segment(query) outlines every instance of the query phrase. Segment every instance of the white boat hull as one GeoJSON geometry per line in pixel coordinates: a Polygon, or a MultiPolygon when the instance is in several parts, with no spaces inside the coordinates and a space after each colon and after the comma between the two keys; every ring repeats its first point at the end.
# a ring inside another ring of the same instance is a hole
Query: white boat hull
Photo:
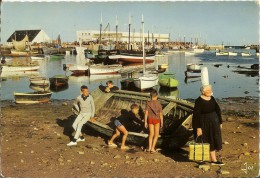
{"type": "MultiPolygon", "coordinates": [[[[110,54],[109,59],[117,60],[128,63],[141,63],[143,62],[143,58],[142,56],[138,56],[124,55],[111,55],[110,54]]],[[[145,57],[145,62],[148,63],[154,62],[154,58],[156,57],[153,56],[148,56],[150,57],[145,57]]]]}
{"type": "Polygon", "coordinates": [[[103,74],[115,74],[119,72],[122,68],[122,66],[120,65],[116,66],[118,65],[113,66],[115,65],[111,66],[107,65],[108,66],[91,66],[89,67],[90,75],[103,74]]]}
{"type": "Polygon", "coordinates": [[[228,56],[229,55],[228,52],[216,52],[216,56],[228,56]]]}
{"type": "Polygon", "coordinates": [[[237,53],[233,52],[228,52],[228,55],[231,56],[237,56],[237,53]]]}
{"type": "Polygon", "coordinates": [[[134,80],[134,85],[138,88],[142,90],[148,89],[153,87],[157,85],[158,85],[158,76],[155,74],[147,74],[134,80]]]}
{"type": "Polygon", "coordinates": [[[2,72],[13,71],[37,71],[39,68],[39,66],[22,66],[18,67],[10,66],[2,66],[0,67],[2,72]]]}
{"type": "Polygon", "coordinates": [[[241,56],[251,56],[251,54],[249,53],[241,53],[241,56]]]}
{"type": "Polygon", "coordinates": [[[193,71],[194,70],[201,70],[201,69],[200,65],[196,64],[187,64],[187,70],[193,71]]]}

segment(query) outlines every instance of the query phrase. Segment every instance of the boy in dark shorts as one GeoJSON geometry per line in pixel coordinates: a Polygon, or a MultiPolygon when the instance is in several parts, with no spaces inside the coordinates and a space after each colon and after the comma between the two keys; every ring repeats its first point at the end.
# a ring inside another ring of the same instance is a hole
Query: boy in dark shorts
{"type": "Polygon", "coordinates": [[[128,135],[128,131],[125,127],[128,123],[132,122],[136,122],[141,125],[143,125],[143,123],[140,117],[139,112],[139,106],[136,104],[132,104],[131,107],[131,111],[125,116],[118,117],[114,122],[115,126],[116,126],[115,133],[108,142],[108,146],[115,147],[117,147],[118,146],[114,143],[114,139],[117,138],[120,134],[121,131],[124,134],[122,139],[121,148],[122,149],[129,149],[129,147],[125,145],[126,140],[128,135]]]}

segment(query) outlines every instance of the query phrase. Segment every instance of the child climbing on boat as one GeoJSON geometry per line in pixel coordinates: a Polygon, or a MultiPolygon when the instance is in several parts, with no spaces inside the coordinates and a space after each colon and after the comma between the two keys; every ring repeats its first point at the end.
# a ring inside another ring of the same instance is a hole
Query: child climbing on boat
{"type": "MultiPolygon", "coordinates": [[[[129,147],[125,145],[126,140],[128,135],[128,131],[126,128],[126,127],[128,128],[132,126],[136,123],[140,125],[141,127],[143,124],[143,123],[140,116],[139,107],[137,104],[132,104],[131,107],[131,111],[130,111],[125,114],[123,114],[117,118],[114,122],[114,123],[116,127],[114,135],[111,138],[108,142],[108,146],[113,147],[117,147],[117,146],[114,142],[114,141],[120,134],[121,131],[124,134],[122,138],[121,149],[129,149],[129,147]]],[[[139,127],[135,125],[134,127],[136,128],[139,127]]]]}

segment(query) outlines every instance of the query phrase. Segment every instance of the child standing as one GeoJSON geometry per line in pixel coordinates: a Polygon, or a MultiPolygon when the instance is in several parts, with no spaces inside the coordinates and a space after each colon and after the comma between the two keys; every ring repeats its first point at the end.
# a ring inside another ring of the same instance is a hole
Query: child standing
{"type": "Polygon", "coordinates": [[[152,153],[156,152],[155,149],[156,144],[158,139],[160,127],[162,128],[163,126],[163,121],[162,106],[158,100],[157,101],[158,95],[158,94],[156,90],[152,90],[150,94],[151,100],[146,102],[145,117],[145,125],[146,129],[149,125],[149,146],[148,150],[151,154],[152,153]]]}

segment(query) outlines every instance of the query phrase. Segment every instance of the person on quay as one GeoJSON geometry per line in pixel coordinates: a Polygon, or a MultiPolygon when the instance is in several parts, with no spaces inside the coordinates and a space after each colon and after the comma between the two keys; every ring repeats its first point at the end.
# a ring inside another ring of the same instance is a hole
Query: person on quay
{"type": "Polygon", "coordinates": [[[212,86],[210,85],[203,85],[200,90],[201,91],[201,95],[196,99],[193,114],[192,125],[194,132],[194,139],[197,140],[197,138],[201,136],[204,143],[209,143],[210,145],[210,152],[211,164],[214,165],[224,165],[224,163],[218,160],[217,161],[216,152],[221,150],[222,148],[222,138],[221,134],[222,124],[222,119],[220,107],[213,96],[212,86]]]}
{"type": "Polygon", "coordinates": [[[74,122],[72,126],[73,128],[76,132],[73,139],[72,139],[70,143],[67,144],[67,146],[72,146],[77,145],[77,142],[84,141],[85,141],[85,139],[82,134],[81,130],[84,124],[94,117],[95,111],[95,107],[93,98],[89,93],[88,87],[84,85],[82,86],[81,87],[81,95],[77,97],[75,102],[74,105],[79,107],[78,108],[79,110],[78,115],[74,122]]]}
{"type": "Polygon", "coordinates": [[[157,100],[158,96],[158,92],[156,90],[152,90],[150,93],[151,100],[149,101],[147,101],[145,111],[145,128],[149,127],[149,141],[148,152],[152,153],[156,152],[155,148],[159,135],[160,128],[164,127],[163,126],[163,120],[162,107],[161,103],[157,100]]]}
{"type": "Polygon", "coordinates": [[[99,87],[103,92],[107,93],[112,92],[120,89],[112,83],[114,82],[110,80],[106,82],[106,86],[100,85],[99,87]]]}
{"type": "Polygon", "coordinates": [[[111,138],[108,142],[108,146],[113,147],[117,147],[117,146],[114,142],[115,139],[119,136],[120,136],[120,132],[122,132],[124,134],[122,138],[121,149],[129,149],[129,147],[125,145],[126,140],[128,135],[128,131],[126,128],[127,126],[131,127],[131,126],[136,129],[138,129],[138,126],[142,126],[143,128],[143,123],[140,116],[139,111],[139,106],[135,103],[131,105],[131,111],[130,111],[123,115],[123,114],[114,121],[114,123],[116,127],[115,132],[111,138]]]}

